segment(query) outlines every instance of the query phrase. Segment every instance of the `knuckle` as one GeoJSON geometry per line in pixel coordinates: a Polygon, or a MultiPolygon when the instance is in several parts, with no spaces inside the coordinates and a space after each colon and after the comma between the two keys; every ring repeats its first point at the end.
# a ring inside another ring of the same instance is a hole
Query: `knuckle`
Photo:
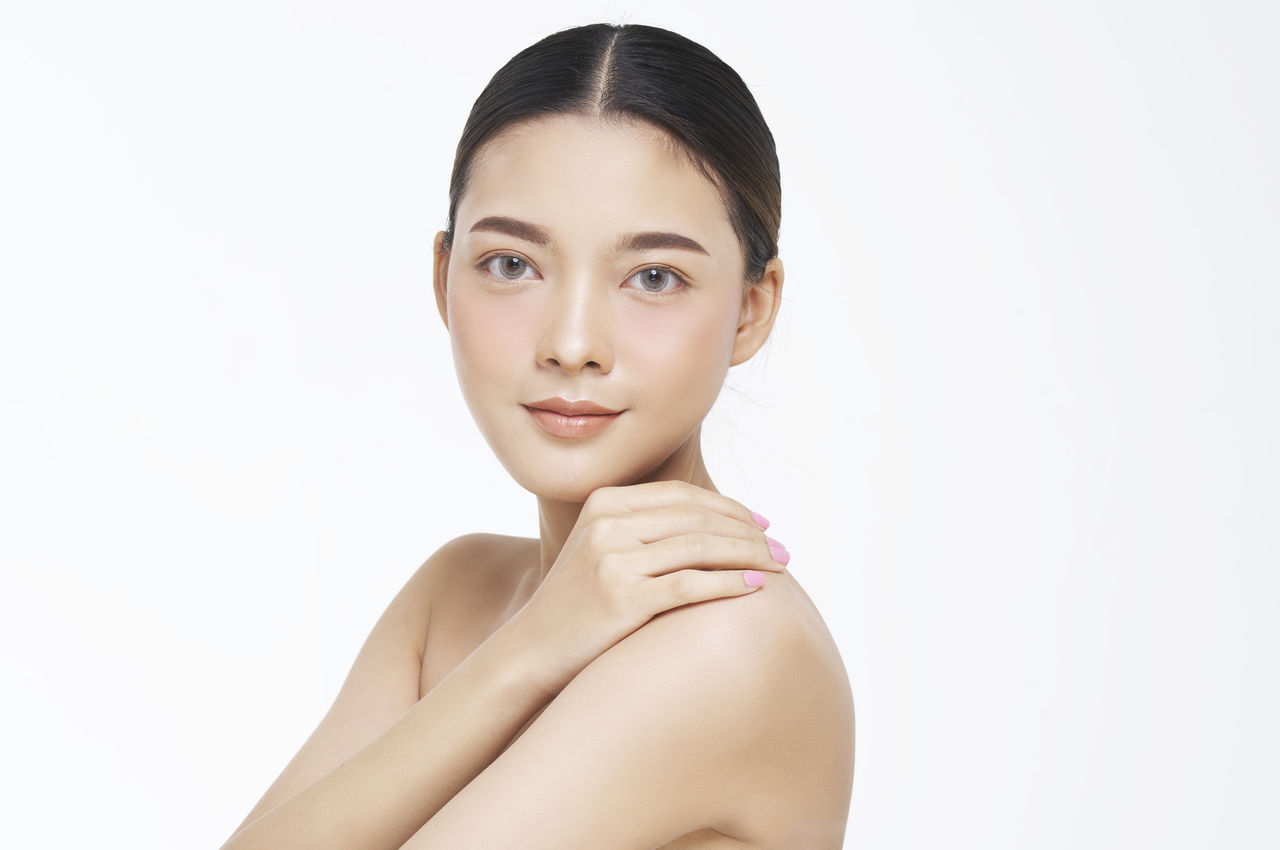
{"type": "Polygon", "coordinates": [[[776,570],[780,566],[774,558],[773,553],[767,544],[762,541],[758,543],[747,543],[743,555],[744,562],[750,563],[755,562],[770,570],[776,570]]]}
{"type": "Polygon", "coordinates": [[[616,539],[618,530],[617,520],[611,517],[602,517],[593,520],[587,530],[586,538],[589,544],[598,548],[605,547],[612,541],[616,539]]]}
{"type": "Polygon", "coordinates": [[[583,513],[593,516],[607,505],[611,497],[608,487],[602,487],[591,492],[587,497],[583,504],[583,513]]]}
{"type": "Polygon", "coordinates": [[[616,552],[606,552],[599,557],[597,561],[599,573],[608,576],[616,575],[624,570],[624,556],[616,552]]]}
{"type": "Polygon", "coordinates": [[[698,561],[706,556],[708,549],[708,541],[706,535],[700,534],[690,534],[682,537],[682,543],[685,555],[692,560],[698,561]]]}
{"type": "Polygon", "coordinates": [[[703,515],[701,510],[697,505],[690,503],[685,503],[680,505],[677,509],[679,520],[690,527],[695,527],[701,523],[703,515]]]}
{"type": "Polygon", "coordinates": [[[694,572],[685,570],[671,574],[671,592],[675,598],[681,600],[693,598],[696,594],[697,584],[694,572]]]}
{"type": "Polygon", "coordinates": [[[761,553],[764,552],[764,561],[768,561],[768,551],[750,541],[742,539],[736,539],[729,541],[731,562],[735,567],[748,568],[754,568],[759,566],[763,563],[761,553]]]}
{"type": "Polygon", "coordinates": [[[662,492],[673,497],[680,495],[686,492],[686,488],[690,486],[685,482],[677,480],[665,480],[667,481],[659,482],[662,492]]]}

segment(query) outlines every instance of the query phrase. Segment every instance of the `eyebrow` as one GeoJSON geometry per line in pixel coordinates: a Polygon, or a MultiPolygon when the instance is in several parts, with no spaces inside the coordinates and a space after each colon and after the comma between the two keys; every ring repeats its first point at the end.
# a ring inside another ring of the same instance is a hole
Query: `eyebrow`
{"type": "Polygon", "coordinates": [[[640,252],[657,249],[675,249],[691,251],[709,255],[708,251],[696,241],[688,237],[670,232],[649,232],[627,234],[620,238],[615,248],[617,253],[632,252],[640,252]]]}
{"type": "MultiPolygon", "coordinates": [[[[658,249],[672,249],[692,251],[709,256],[709,252],[696,241],[688,237],[672,232],[647,231],[623,235],[614,246],[615,253],[639,252],[658,249]]],[[[544,247],[551,244],[550,232],[541,226],[506,216],[489,216],[478,220],[468,232],[486,231],[512,236],[544,247]]]]}
{"type": "Polygon", "coordinates": [[[513,218],[502,216],[489,216],[479,220],[470,228],[469,232],[485,231],[498,233],[521,239],[542,246],[548,246],[551,241],[550,234],[545,228],[513,218]]]}

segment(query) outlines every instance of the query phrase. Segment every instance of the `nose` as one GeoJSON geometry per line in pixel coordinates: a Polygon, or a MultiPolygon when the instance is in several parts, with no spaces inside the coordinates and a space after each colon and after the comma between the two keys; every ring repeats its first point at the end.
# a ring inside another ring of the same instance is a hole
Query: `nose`
{"type": "Polygon", "coordinates": [[[582,279],[558,282],[549,288],[543,334],[537,348],[536,356],[540,364],[561,369],[570,374],[576,374],[585,369],[594,369],[603,374],[610,373],[614,364],[611,330],[612,319],[608,295],[596,280],[582,279]]]}

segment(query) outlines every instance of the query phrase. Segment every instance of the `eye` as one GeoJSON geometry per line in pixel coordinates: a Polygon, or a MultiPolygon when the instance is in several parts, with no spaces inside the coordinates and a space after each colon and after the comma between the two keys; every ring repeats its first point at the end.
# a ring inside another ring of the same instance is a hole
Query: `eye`
{"type": "Polygon", "coordinates": [[[531,276],[532,269],[528,262],[522,258],[514,255],[495,255],[483,261],[481,268],[492,276],[504,280],[513,281],[527,279],[531,276]]]}
{"type": "Polygon", "coordinates": [[[638,288],[650,293],[663,294],[676,292],[682,289],[687,285],[681,277],[671,269],[659,266],[653,266],[641,270],[628,279],[628,284],[637,284],[632,288],[638,288]]]}

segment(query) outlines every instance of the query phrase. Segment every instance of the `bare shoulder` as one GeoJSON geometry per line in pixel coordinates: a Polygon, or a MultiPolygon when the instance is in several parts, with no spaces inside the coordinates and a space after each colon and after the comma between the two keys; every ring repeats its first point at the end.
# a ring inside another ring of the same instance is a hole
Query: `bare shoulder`
{"type": "Polygon", "coordinates": [[[538,540],[491,534],[468,534],[448,542],[422,566],[419,594],[428,610],[424,630],[418,637],[419,665],[418,696],[424,695],[449,673],[522,605],[536,586],[539,546],[538,540]]]}
{"type": "Polygon", "coordinates": [[[419,649],[424,645],[429,621],[456,608],[475,614],[475,606],[484,604],[484,597],[515,588],[523,574],[519,566],[528,560],[531,545],[536,548],[536,540],[487,533],[469,533],[454,538],[443,544],[417,569],[388,608],[387,616],[413,618],[420,625],[413,641],[419,649]]]}
{"type": "Polygon", "coordinates": [[[662,614],[610,651],[621,655],[617,669],[679,665],[681,680],[703,679],[721,697],[706,705],[692,700],[683,704],[692,724],[715,726],[745,745],[719,761],[717,781],[732,792],[725,821],[705,824],[727,835],[761,846],[840,847],[847,817],[852,784],[854,751],[854,710],[848,676],[837,647],[815,606],[791,574],[768,575],[765,587],[750,595],[686,606],[662,614]]]}
{"type": "MultiPolygon", "coordinates": [[[[776,707],[804,712],[809,720],[819,720],[820,716],[811,716],[815,698],[824,697],[827,705],[840,710],[835,722],[851,711],[852,703],[847,675],[836,644],[817,609],[791,573],[768,574],[764,587],[752,594],[690,605],[664,612],[616,647],[616,651],[642,653],[680,648],[679,655],[705,673],[710,666],[724,671],[725,676],[768,692],[776,707]],[[797,686],[781,694],[772,693],[784,682],[797,686]]],[[[669,653],[652,660],[666,664],[672,660],[669,653]]]]}
{"type": "Polygon", "coordinates": [[[396,642],[420,652],[425,641],[432,608],[440,596],[454,593],[459,584],[466,581],[469,574],[468,567],[478,562],[489,563],[495,535],[475,533],[457,537],[443,544],[420,565],[389,604],[370,637],[374,639],[385,638],[392,633],[396,642]]]}
{"type": "Polygon", "coordinates": [[[456,589],[458,585],[490,581],[504,576],[519,578],[523,573],[522,568],[538,550],[538,541],[534,539],[487,533],[470,533],[454,538],[440,547],[422,566],[419,571],[423,585],[440,589],[456,589]]]}
{"type": "Polygon", "coordinates": [[[594,847],[607,835],[612,846],[840,848],[847,816],[852,766],[852,707],[842,662],[822,621],[794,580],[785,575],[767,577],[765,587],[751,594],[690,605],[659,615],[603,653],[574,677],[510,746],[431,820],[439,836],[467,836],[468,843],[450,846],[594,847]],[[573,817],[547,819],[547,811],[572,811],[573,817]]]}
{"type": "Polygon", "coordinates": [[[467,584],[468,568],[477,564],[487,569],[510,546],[509,539],[493,535],[473,534],[459,537],[443,545],[411,575],[372,628],[330,708],[305,743],[243,822],[241,828],[269,809],[311,784],[376,739],[421,698],[424,647],[431,627],[432,609],[440,609],[439,599],[458,595],[467,584]]]}
{"type": "MultiPolygon", "coordinates": [[[[565,729],[580,733],[591,717],[606,711],[616,722],[626,722],[630,705],[643,706],[635,720],[648,723],[644,733],[630,735],[632,751],[616,755],[635,781],[645,775],[647,752],[661,753],[651,793],[668,795],[652,799],[650,812],[667,808],[692,843],[733,840],[752,847],[840,848],[843,840],[853,777],[854,717],[849,681],[837,647],[819,613],[793,576],[787,573],[767,576],[765,587],[755,593],[685,606],[661,614],[593,661],[547,709],[563,713],[565,729]]],[[[596,752],[606,749],[604,739],[592,743],[596,752]]]]}

